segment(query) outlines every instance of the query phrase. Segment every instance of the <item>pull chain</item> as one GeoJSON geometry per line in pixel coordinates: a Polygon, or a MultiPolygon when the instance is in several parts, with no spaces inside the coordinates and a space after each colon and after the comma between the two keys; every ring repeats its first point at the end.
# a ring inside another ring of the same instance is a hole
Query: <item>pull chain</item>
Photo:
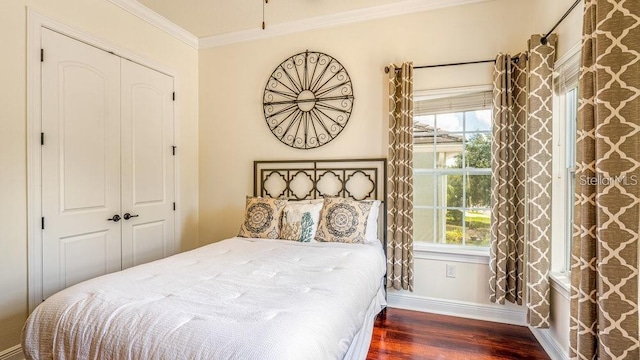
{"type": "Polygon", "coordinates": [[[265,25],[265,4],[268,4],[268,0],[263,0],[262,3],[263,7],[262,16],[262,29],[264,30],[266,26],[265,25]]]}

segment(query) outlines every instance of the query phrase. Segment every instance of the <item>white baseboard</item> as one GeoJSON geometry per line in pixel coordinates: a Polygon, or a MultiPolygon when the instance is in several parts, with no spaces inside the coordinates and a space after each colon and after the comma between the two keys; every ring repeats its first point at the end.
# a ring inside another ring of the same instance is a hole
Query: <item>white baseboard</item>
{"type": "Polygon", "coordinates": [[[1,351],[0,352],[0,360],[23,360],[25,359],[24,355],[22,351],[21,345],[16,345],[12,347],[1,351]]]}
{"type": "Polygon", "coordinates": [[[558,342],[549,329],[541,329],[530,327],[530,330],[552,360],[569,360],[569,357],[565,350],[564,351],[558,342]]]}
{"type": "Polygon", "coordinates": [[[487,321],[503,323],[522,326],[526,326],[526,311],[524,310],[506,308],[502,306],[495,306],[457,301],[425,297],[401,293],[388,293],[388,307],[433,313],[487,321]]]}

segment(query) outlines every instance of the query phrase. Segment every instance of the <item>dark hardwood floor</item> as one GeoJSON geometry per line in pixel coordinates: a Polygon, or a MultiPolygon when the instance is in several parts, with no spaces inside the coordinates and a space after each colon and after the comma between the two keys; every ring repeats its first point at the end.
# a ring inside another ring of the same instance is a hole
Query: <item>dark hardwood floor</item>
{"type": "Polygon", "coordinates": [[[391,308],[387,308],[385,312],[379,315],[376,321],[367,360],[384,359],[444,359],[448,360],[469,359],[477,360],[490,359],[550,359],[527,327],[495,323],[391,308]]]}

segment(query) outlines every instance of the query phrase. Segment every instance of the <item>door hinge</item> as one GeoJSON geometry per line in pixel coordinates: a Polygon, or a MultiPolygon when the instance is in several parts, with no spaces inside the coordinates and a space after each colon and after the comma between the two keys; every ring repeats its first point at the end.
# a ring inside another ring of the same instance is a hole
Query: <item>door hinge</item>
{"type": "Polygon", "coordinates": [[[44,138],[45,136],[43,132],[41,132],[40,141],[41,139],[41,145],[44,145],[44,138]]]}
{"type": "Polygon", "coordinates": [[[177,210],[176,209],[176,204],[177,203],[173,202],[173,211],[177,210]]]}
{"type": "Polygon", "coordinates": [[[175,156],[176,154],[176,150],[177,146],[172,146],[172,155],[175,156]]]}
{"type": "Polygon", "coordinates": [[[177,100],[176,99],[176,94],[177,93],[173,92],[172,97],[173,101],[177,100]]]}
{"type": "Polygon", "coordinates": [[[44,60],[44,50],[45,49],[41,48],[40,57],[42,63],[44,60]]]}
{"type": "Polygon", "coordinates": [[[41,217],[41,229],[44,230],[45,228],[45,217],[41,217]]]}

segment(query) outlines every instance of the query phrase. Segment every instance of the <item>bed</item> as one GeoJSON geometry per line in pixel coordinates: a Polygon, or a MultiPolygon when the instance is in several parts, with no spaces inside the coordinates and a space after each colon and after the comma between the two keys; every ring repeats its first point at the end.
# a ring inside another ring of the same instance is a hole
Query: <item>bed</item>
{"type": "MultiPolygon", "coordinates": [[[[51,296],[30,315],[23,332],[23,349],[28,359],[366,359],[375,317],[385,306],[384,278],[386,269],[384,251],[384,216],[379,216],[377,240],[360,243],[324,242],[305,242],[246,237],[234,237],[190,251],[83,282],[51,296]]],[[[385,159],[285,161],[260,161],[254,163],[254,195],[273,199],[286,197],[295,201],[311,201],[327,195],[366,201],[385,199],[385,159]]],[[[379,209],[380,215],[385,213],[383,204],[379,209]]]]}

